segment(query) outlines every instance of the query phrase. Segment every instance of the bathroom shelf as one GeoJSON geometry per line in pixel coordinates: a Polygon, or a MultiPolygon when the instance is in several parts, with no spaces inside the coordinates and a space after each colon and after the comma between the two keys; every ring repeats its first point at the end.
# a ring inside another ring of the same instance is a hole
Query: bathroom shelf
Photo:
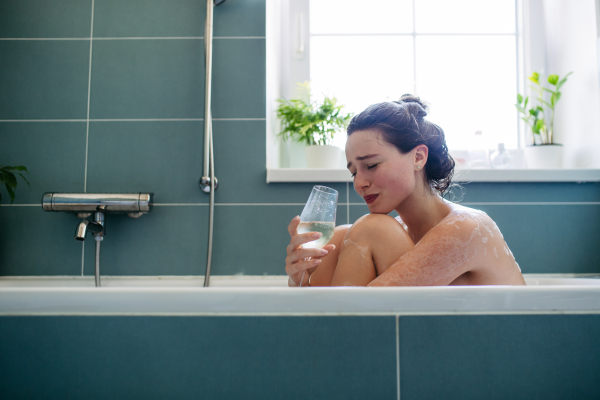
{"type": "MultiPolygon", "coordinates": [[[[459,182],[600,182],[600,169],[547,169],[543,170],[529,169],[511,169],[507,170],[485,169],[460,169],[455,171],[454,181],[459,182]]],[[[347,169],[305,169],[283,168],[267,169],[267,183],[282,182],[352,182],[352,178],[347,169]]]]}

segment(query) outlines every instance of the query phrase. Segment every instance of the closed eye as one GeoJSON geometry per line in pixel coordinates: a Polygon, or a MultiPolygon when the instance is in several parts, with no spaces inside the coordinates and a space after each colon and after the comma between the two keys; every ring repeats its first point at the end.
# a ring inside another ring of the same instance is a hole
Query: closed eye
{"type": "Polygon", "coordinates": [[[368,168],[366,169],[370,169],[369,170],[377,166],[379,164],[374,164],[366,167],[368,168]]]}

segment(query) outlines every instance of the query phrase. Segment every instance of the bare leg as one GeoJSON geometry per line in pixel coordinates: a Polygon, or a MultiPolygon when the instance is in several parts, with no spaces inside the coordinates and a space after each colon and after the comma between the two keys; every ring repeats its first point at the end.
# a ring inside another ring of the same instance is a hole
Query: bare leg
{"type": "Polygon", "coordinates": [[[340,225],[335,228],[334,235],[328,244],[332,244],[335,245],[335,249],[322,258],[322,262],[318,266],[316,270],[310,275],[310,286],[330,286],[338,260],[338,258],[343,240],[348,230],[350,229],[351,225],[340,225]]]}
{"type": "Polygon", "coordinates": [[[366,286],[396,261],[405,253],[413,248],[414,244],[400,223],[392,217],[381,214],[369,214],[360,218],[347,232],[342,242],[338,259],[330,286],[366,286]]]}

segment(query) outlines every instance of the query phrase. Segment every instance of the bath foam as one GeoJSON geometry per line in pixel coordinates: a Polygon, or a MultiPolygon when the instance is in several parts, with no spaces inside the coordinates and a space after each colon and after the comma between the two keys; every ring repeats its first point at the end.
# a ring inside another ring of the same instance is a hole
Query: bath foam
{"type": "Polygon", "coordinates": [[[368,246],[360,246],[355,242],[349,239],[345,239],[342,244],[341,250],[342,249],[344,249],[350,246],[355,246],[359,251],[359,253],[362,259],[366,259],[368,254],[369,250],[368,246]]]}

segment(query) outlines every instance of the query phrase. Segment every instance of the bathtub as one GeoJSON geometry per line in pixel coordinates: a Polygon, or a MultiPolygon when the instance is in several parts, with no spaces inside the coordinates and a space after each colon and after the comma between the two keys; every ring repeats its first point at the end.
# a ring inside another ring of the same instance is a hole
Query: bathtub
{"type": "Polygon", "coordinates": [[[102,276],[102,287],[94,288],[94,277],[0,277],[0,315],[7,316],[29,315],[110,315],[271,316],[328,316],[393,315],[398,316],[421,315],[542,314],[600,314],[600,275],[570,275],[525,274],[526,286],[471,286],[366,288],[362,287],[306,288],[288,288],[286,276],[211,276],[211,287],[203,288],[203,276],[187,277],[160,276],[156,277],[130,277],[102,276]]]}
{"type": "Polygon", "coordinates": [[[369,288],[347,287],[325,288],[287,288],[286,276],[213,276],[210,288],[202,288],[203,277],[102,277],[102,287],[94,288],[94,277],[0,277],[0,366],[6,373],[0,376],[4,398],[221,398],[300,399],[310,398],[345,399],[383,398],[390,399],[455,398],[600,398],[600,282],[599,276],[547,275],[526,275],[527,286],[369,288]]]}

